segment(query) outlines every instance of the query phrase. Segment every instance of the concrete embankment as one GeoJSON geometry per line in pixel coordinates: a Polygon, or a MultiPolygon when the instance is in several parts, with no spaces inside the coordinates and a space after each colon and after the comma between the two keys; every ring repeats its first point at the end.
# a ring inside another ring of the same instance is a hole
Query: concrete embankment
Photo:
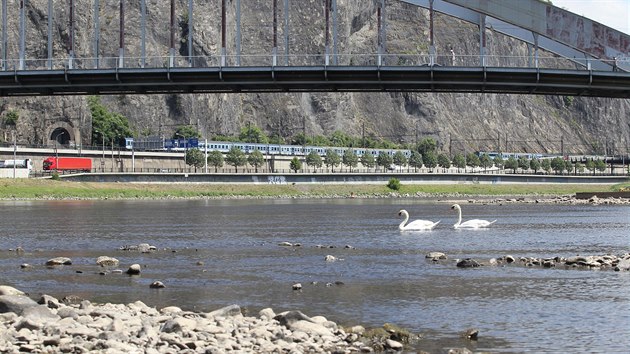
{"type": "Polygon", "coordinates": [[[410,184],[518,184],[526,183],[541,184],[614,184],[628,181],[628,176],[565,176],[559,175],[479,174],[401,173],[372,173],[368,174],[350,173],[323,173],[319,174],[297,173],[275,174],[262,173],[256,174],[243,173],[229,174],[181,173],[88,173],[61,176],[65,180],[88,182],[127,182],[150,183],[217,183],[292,184],[324,183],[337,184],[345,183],[366,184],[385,184],[392,178],[397,178],[401,183],[410,184]]]}

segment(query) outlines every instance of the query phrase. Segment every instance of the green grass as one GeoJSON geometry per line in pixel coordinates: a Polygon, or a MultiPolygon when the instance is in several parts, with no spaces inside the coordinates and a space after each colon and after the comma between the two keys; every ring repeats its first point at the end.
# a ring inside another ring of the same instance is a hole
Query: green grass
{"type": "MultiPolygon", "coordinates": [[[[74,182],[34,179],[5,179],[0,182],[0,199],[117,199],[164,198],[210,198],[233,197],[311,197],[338,196],[345,197],[353,195],[358,197],[367,196],[385,196],[394,193],[384,184],[300,184],[292,185],[246,184],[231,185],[227,184],[181,184],[169,183],[162,184],[74,182]]],[[[402,195],[469,196],[533,196],[568,195],[580,192],[616,191],[625,188],[630,189],[630,182],[618,185],[611,186],[584,184],[505,184],[500,185],[486,184],[402,184],[398,193],[402,195]]]]}

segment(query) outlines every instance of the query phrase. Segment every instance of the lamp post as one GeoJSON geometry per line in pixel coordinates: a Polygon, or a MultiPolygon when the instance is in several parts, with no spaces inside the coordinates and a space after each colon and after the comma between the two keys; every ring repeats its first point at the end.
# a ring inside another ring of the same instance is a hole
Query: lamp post
{"type": "MultiPolygon", "coordinates": [[[[17,131],[13,130],[13,142],[14,148],[13,155],[14,159],[13,164],[13,177],[15,180],[16,176],[16,161],[17,163],[16,156],[17,149],[16,140],[16,132],[17,131]]],[[[27,165],[26,167],[28,167],[27,165]]]]}

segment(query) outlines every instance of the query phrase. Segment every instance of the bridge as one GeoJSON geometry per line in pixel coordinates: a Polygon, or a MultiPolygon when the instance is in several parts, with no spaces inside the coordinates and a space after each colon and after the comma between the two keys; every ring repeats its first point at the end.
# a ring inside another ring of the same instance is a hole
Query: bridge
{"type": "Polygon", "coordinates": [[[99,0],[94,0],[94,26],[91,53],[75,54],[73,42],[76,35],[73,0],[57,6],[67,6],[68,26],[67,57],[53,58],[53,25],[55,11],[52,0],[48,0],[47,58],[26,58],[26,10],[24,1],[19,1],[18,16],[17,55],[9,59],[7,15],[11,13],[6,0],[2,0],[2,55],[0,73],[0,96],[79,95],[244,92],[378,92],[401,91],[432,92],[462,92],[588,96],[630,98],[630,36],[554,6],[537,0],[377,0],[377,27],[374,54],[339,53],[337,0],[323,0],[325,23],[323,49],[317,54],[296,54],[290,50],[289,0],[272,0],[273,35],[269,53],[242,55],[241,41],[241,0],[234,0],[236,43],[229,54],[226,38],[228,27],[226,0],[221,0],[221,42],[220,52],[213,55],[195,55],[193,46],[195,14],[193,0],[188,0],[188,9],[178,9],[187,15],[187,52],[185,56],[175,54],[175,35],[177,12],[174,0],[170,0],[169,46],[163,56],[146,56],[146,1],[141,0],[140,13],[141,36],[139,53],[130,53],[125,43],[125,0],[119,0],[119,53],[106,53],[100,46],[99,0]],[[426,53],[396,54],[387,52],[387,9],[394,1],[429,10],[429,45],[426,53]],[[437,12],[477,25],[479,30],[478,54],[460,55],[438,52],[433,17],[437,12]],[[487,31],[496,31],[527,43],[528,56],[492,55],[486,47],[487,31]],[[284,14],[284,48],[278,45],[279,12],[284,14]]]}

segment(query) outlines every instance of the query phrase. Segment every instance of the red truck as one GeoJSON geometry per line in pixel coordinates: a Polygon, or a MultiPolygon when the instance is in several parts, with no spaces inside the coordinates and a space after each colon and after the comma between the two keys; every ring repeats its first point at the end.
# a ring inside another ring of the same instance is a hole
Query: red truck
{"type": "Polygon", "coordinates": [[[53,170],[64,171],[77,171],[90,172],[92,168],[92,160],[89,158],[67,157],[47,157],[43,162],[43,170],[49,171],[53,170]]]}

